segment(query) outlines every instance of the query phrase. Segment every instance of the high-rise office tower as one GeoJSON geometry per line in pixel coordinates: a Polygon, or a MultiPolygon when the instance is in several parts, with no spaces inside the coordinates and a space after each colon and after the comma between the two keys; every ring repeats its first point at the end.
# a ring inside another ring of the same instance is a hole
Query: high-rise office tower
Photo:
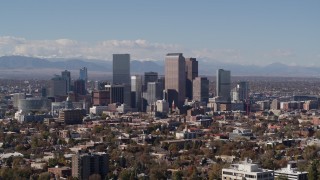
{"type": "Polygon", "coordinates": [[[207,103],[208,103],[209,95],[209,80],[205,77],[196,77],[193,81],[193,100],[196,101],[207,103]]]}
{"type": "Polygon", "coordinates": [[[58,75],[55,75],[49,82],[50,87],[50,91],[49,95],[52,97],[59,96],[66,96],[67,94],[67,84],[65,79],[58,75]]]}
{"type": "Polygon", "coordinates": [[[88,76],[87,72],[87,68],[85,67],[84,67],[80,69],[79,78],[80,80],[84,80],[85,84],[85,89],[87,89],[88,76]]]}
{"type": "Polygon", "coordinates": [[[66,92],[68,93],[71,89],[70,90],[71,86],[71,75],[70,71],[64,70],[66,71],[62,71],[61,73],[61,77],[65,80],[66,80],[66,92]]]}
{"type": "Polygon", "coordinates": [[[242,81],[242,82],[237,83],[236,87],[233,89],[232,93],[233,99],[231,100],[236,101],[240,101],[244,102],[244,101],[248,100],[249,94],[249,87],[248,82],[246,82],[242,81]]]}
{"type": "Polygon", "coordinates": [[[105,106],[109,104],[111,100],[110,99],[110,91],[104,90],[95,90],[91,92],[92,96],[92,104],[95,106],[105,106]]]}
{"type": "Polygon", "coordinates": [[[222,99],[220,100],[227,103],[230,102],[231,102],[231,75],[230,71],[225,70],[221,69],[219,69],[218,71],[217,69],[216,79],[216,96],[218,96],[222,99]]]}
{"type": "Polygon", "coordinates": [[[128,54],[113,54],[113,84],[120,84],[124,85],[124,103],[129,106],[131,106],[131,87],[130,82],[131,84],[130,73],[130,55],[128,54]]]}
{"type": "Polygon", "coordinates": [[[147,92],[145,94],[146,97],[145,98],[147,101],[148,105],[152,105],[153,104],[158,100],[164,99],[163,98],[162,96],[163,92],[163,88],[162,88],[160,83],[158,82],[149,82],[147,86],[147,92]]]}
{"type": "Polygon", "coordinates": [[[249,86],[248,82],[246,82],[242,81],[244,82],[239,82],[237,85],[237,87],[239,91],[239,97],[240,101],[244,101],[248,100],[249,92],[249,86]]]}
{"type": "MultiPolygon", "coordinates": [[[[110,103],[122,103],[120,104],[124,103],[125,99],[125,86],[123,84],[119,85],[118,85],[112,84],[114,85],[107,85],[105,86],[106,90],[110,95],[109,94],[110,99],[110,103]]],[[[131,105],[130,103],[129,105],[131,105]]]]}
{"type": "Polygon", "coordinates": [[[79,79],[77,80],[75,80],[74,83],[74,90],[73,88],[74,93],[78,94],[79,95],[86,95],[86,91],[85,84],[86,84],[85,80],[79,79]]]}
{"type": "Polygon", "coordinates": [[[165,98],[167,101],[166,95],[164,93],[166,92],[165,89],[165,77],[163,76],[161,77],[159,77],[157,82],[161,83],[160,84],[161,89],[162,87],[163,94],[162,96],[164,100],[165,98]]]}
{"type": "Polygon", "coordinates": [[[130,55],[128,54],[113,54],[113,84],[130,84],[130,55]]]}
{"type": "Polygon", "coordinates": [[[105,179],[109,170],[109,162],[108,164],[109,159],[108,155],[105,153],[98,152],[98,153],[78,154],[73,155],[72,158],[72,176],[77,178],[80,180],[84,180],[89,179],[90,175],[96,174],[101,176],[101,179],[105,179]]]}
{"type": "Polygon", "coordinates": [[[185,84],[186,80],[185,65],[185,58],[184,58],[182,53],[170,53],[166,55],[165,62],[165,89],[167,93],[167,96],[170,107],[174,101],[175,106],[176,104],[179,109],[183,106],[185,98],[185,84]]]}
{"type": "Polygon", "coordinates": [[[136,108],[139,112],[141,110],[142,106],[142,77],[139,75],[133,75],[135,76],[131,76],[131,95],[132,99],[131,100],[132,108],[136,108]]]}
{"type": "Polygon", "coordinates": [[[198,60],[197,62],[196,58],[187,58],[185,59],[186,71],[186,97],[190,100],[192,99],[193,95],[193,85],[192,81],[197,77],[198,77],[198,60]]]}
{"type": "Polygon", "coordinates": [[[86,83],[88,80],[87,68],[85,67],[84,67],[80,69],[79,78],[80,79],[85,81],[86,83]]]}
{"type": "Polygon", "coordinates": [[[156,72],[145,72],[144,75],[144,84],[143,91],[146,91],[147,90],[147,86],[149,82],[157,82],[158,80],[158,73],[156,72]]]}

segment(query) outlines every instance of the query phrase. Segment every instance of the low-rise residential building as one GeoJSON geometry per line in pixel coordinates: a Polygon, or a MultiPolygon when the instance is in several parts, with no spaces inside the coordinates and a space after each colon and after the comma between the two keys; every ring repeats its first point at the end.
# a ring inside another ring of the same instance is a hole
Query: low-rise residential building
{"type": "Polygon", "coordinates": [[[71,175],[71,168],[69,167],[56,167],[52,168],[48,168],[48,172],[54,174],[56,178],[57,179],[70,177],[71,175]]]}
{"type": "Polygon", "coordinates": [[[234,132],[230,133],[229,134],[229,139],[235,140],[236,139],[246,139],[251,140],[249,139],[253,138],[253,134],[251,130],[249,129],[238,128],[232,131],[234,132]]]}

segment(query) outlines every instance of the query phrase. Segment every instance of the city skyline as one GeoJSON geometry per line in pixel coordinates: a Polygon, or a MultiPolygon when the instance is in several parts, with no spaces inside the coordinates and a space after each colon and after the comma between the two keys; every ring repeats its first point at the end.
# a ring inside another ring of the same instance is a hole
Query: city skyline
{"type": "Polygon", "coordinates": [[[131,53],[132,59],[145,60],[164,60],[163,56],[169,52],[183,52],[186,57],[194,57],[201,61],[218,61],[242,64],[266,65],[276,62],[292,65],[317,66],[320,59],[319,47],[319,26],[317,20],[320,15],[318,8],[320,3],[316,1],[303,2],[299,1],[270,1],[266,2],[247,1],[243,2],[217,1],[205,1],[198,3],[191,1],[177,2],[165,1],[152,3],[145,1],[134,3],[129,1],[115,2],[105,2],[89,3],[72,1],[64,2],[60,1],[50,2],[31,1],[25,2],[10,1],[3,3],[0,8],[0,19],[3,23],[0,33],[0,56],[7,55],[19,55],[49,58],[82,58],[111,60],[114,53],[131,53]],[[184,11],[180,10],[176,11],[176,6],[184,11]],[[178,27],[184,27],[182,32],[178,27]]]}
{"type": "Polygon", "coordinates": [[[183,1],[131,1],[127,0],[90,2],[73,0],[42,1],[38,0],[21,1],[13,0],[1,3],[0,10],[0,148],[0,179],[77,179],[81,180],[124,179],[217,179],[279,180],[277,179],[317,180],[320,176],[320,54],[320,26],[318,22],[320,1],[279,0],[259,1],[254,0],[238,1],[223,0],[183,1]]]}

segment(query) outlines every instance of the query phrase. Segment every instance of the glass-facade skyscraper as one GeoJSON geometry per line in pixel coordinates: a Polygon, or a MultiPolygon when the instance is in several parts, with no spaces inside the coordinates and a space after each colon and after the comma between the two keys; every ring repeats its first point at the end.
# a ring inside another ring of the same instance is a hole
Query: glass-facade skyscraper
{"type": "Polygon", "coordinates": [[[113,84],[123,85],[124,87],[124,103],[129,106],[131,106],[131,89],[130,66],[130,55],[128,54],[113,54],[113,84]]]}
{"type": "Polygon", "coordinates": [[[79,72],[80,76],[79,74],[79,79],[84,80],[86,83],[88,79],[87,69],[88,68],[84,67],[80,69],[80,74],[79,72]]]}
{"type": "Polygon", "coordinates": [[[187,58],[185,59],[186,71],[186,96],[190,101],[193,97],[193,81],[197,76],[198,78],[198,60],[197,62],[196,58],[187,58]]]}
{"type": "Polygon", "coordinates": [[[225,70],[221,69],[219,69],[218,71],[217,69],[216,79],[216,96],[219,96],[221,100],[221,101],[226,102],[226,103],[231,102],[231,75],[230,71],[225,70]]]}

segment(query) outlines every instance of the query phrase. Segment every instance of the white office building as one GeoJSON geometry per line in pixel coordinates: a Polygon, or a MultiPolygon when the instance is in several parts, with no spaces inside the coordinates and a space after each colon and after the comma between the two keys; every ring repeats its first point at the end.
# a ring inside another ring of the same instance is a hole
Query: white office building
{"type": "Polygon", "coordinates": [[[249,162],[246,161],[239,164],[232,164],[230,168],[223,168],[222,171],[222,180],[244,180],[242,179],[251,180],[274,180],[274,171],[272,170],[263,169],[259,168],[257,164],[253,164],[249,162]]]}
{"type": "Polygon", "coordinates": [[[103,111],[107,111],[108,110],[108,106],[92,106],[90,109],[90,114],[98,115],[102,115],[103,111]]]}
{"type": "Polygon", "coordinates": [[[289,163],[286,168],[282,168],[278,170],[275,170],[274,172],[275,178],[279,178],[281,177],[285,178],[289,180],[307,180],[308,178],[307,176],[308,172],[305,172],[297,171],[297,168],[292,168],[292,164],[289,163]]]}

